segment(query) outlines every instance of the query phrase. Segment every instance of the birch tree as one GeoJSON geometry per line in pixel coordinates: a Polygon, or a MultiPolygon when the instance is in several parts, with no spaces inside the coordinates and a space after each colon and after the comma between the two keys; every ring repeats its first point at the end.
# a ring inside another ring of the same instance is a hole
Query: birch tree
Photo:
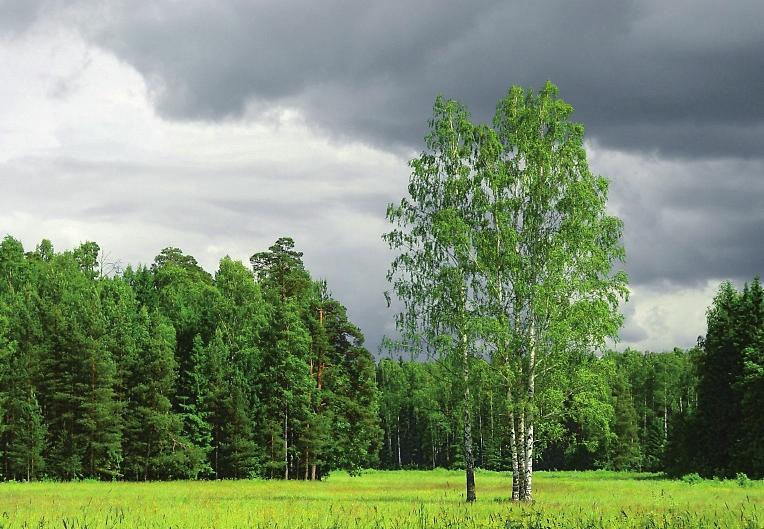
{"type": "Polygon", "coordinates": [[[482,339],[491,344],[495,362],[499,365],[506,381],[513,467],[513,499],[531,500],[533,492],[533,468],[536,427],[560,392],[576,390],[563,387],[568,373],[608,337],[614,337],[623,319],[617,307],[627,294],[627,279],[623,271],[613,272],[614,263],[624,258],[621,221],[606,212],[608,181],[590,172],[583,143],[583,126],[569,120],[574,109],[558,97],[558,89],[549,82],[537,93],[514,86],[498,104],[492,128],[482,128],[475,161],[476,181],[473,217],[480,219],[476,266],[482,277],[484,298],[481,306],[487,316],[482,339]]]}
{"type": "Polygon", "coordinates": [[[474,150],[474,127],[465,108],[458,103],[437,97],[424,152],[410,163],[412,170],[408,187],[409,197],[403,198],[399,204],[388,206],[387,217],[395,228],[384,236],[391,249],[398,252],[390,267],[388,278],[403,307],[395,321],[405,340],[440,357],[457,356],[460,361],[463,396],[463,444],[466,479],[466,498],[469,503],[475,500],[474,465],[472,434],[471,397],[469,388],[470,366],[474,357],[474,311],[473,294],[475,290],[473,223],[469,220],[473,173],[471,161],[474,150]]]}

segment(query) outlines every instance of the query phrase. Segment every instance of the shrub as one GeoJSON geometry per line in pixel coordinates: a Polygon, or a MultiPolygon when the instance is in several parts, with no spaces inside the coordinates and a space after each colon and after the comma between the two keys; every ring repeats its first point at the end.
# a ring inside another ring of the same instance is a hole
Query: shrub
{"type": "Polygon", "coordinates": [[[739,471],[736,475],[736,479],[737,483],[740,487],[747,487],[751,485],[751,481],[749,477],[744,473],[739,471]]]}
{"type": "Polygon", "coordinates": [[[689,473],[691,474],[686,474],[681,478],[683,482],[692,485],[699,483],[703,481],[703,478],[697,473],[689,473]]]}

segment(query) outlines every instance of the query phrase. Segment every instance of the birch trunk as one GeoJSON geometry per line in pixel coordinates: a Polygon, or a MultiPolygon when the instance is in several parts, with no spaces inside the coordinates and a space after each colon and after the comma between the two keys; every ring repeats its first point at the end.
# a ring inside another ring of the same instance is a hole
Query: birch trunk
{"type": "Polygon", "coordinates": [[[509,413],[509,419],[511,427],[510,430],[510,445],[512,464],[512,500],[517,502],[520,498],[520,471],[518,457],[517,442],[515,422],[515,418],[514,414],[511,410],[509,413]]]}
{"type": "Polygon", "coordinates": [[[523,500],[528,501],[532,501],[533,460],[534,432],[534,427],[531,416],[527,429],[527,434],[525,446],[526,453],[525,454],[525,464],[524,495],[523,500]]]}
{"type": "Polygon", "coordinates": [[[471,401],[469,387],[469,354],[467,350],[467,337],[463,334],[462,339],[463,383],[464,381],[464,414],[463,418],[464,438],[464,453],[466,477],[466,502],[474,502],[476,499],[474,473],[474,460],[472,442],[471,401]]]}
{"type": "Polygon", "coordinates": [[[520,411],[518,419],[518,424],[516,434],[516,440],[517,444],[516,451],[516,456],[518,463],[518,492],[519,500],[524,500],[526,496],[526,477],[527,475],[525,467],[527,461],[525,455],[526,455],[525,444],[526,438],[525,415],[525,411],[520,411]]]}
{"type": "Polygon", "coordinates": [[[525,455],[525,462],[524,469],[525,473],[524,486],[525,487],[523,500],[528,501],[532,501],[532,484],[534,440],[534,410],[535,384],[536,354],[535,329],[531,325],[530,335],[528,383],[527,394],[528,401],[526,422],[525,455]]]}
{"type": "Polygon", "coordinates": [[[398,469],[402,468],[401,454],[400,431],[400,418],[401,417],[397,416],[396,426],[397,444],[397,457],[398,469]]]}

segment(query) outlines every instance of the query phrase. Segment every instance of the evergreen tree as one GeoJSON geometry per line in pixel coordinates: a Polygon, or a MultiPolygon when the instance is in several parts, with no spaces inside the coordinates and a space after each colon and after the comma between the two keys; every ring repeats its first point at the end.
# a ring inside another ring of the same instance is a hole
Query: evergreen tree
{"type": "Polygon", "coordinates": [[[372,356],[363,345],[364,337],[360,330],[347,319],[345,307],[335,300],[327,299],[321,306],[321,324],[328,338],[327,354],[319,360],[317,367],[318,416],[326,409],[329,419],[327,424],[322,424],[319,429],[326,441],[321,449],[314,449],[314,453],[319,454],[326,450],[323,460],[325,469],[341,468],[354,472],[377,463],[381,436],[379,424],[379,408],[375,376],[375,366],[372,356]]]}
{"type": "Polygon", "coordinates": [[[6,478],[30,481],[38,478],[43,473],[45,464],[44,457],[46,430],[40,406],[30,379],[26,360],[17,353],[9,359],[7,375],[0,378],[3,389],[4,410],[2,435],[3,453],[3,474],[6,478]]]}
{"type": "Polygon", "coordinates": [[[733,448],[736,444],[741,416],[741,396],[735,385],[743,377],[743,360],[740,339],[740,295],[729,282],[723,283],[708,312],[707,321],[708,329],[699,365],[698,406],[697,418],[695,425],[700,441],[699,447],[703,456],[696,459],[701,465],[697,471],[707,476],[724,476],[735,475],[730,465],[733,448]]]}
{"type": "Polygon", "coordinates": [[[219,422],[220,451],[218,475],[222,477],[247,477],[260,471],[262,451],[255,441],[254,433],[261,404],[258,393],[258,374],[262,360],[261,345],[261,336],[267,324],[267,307],[252,273],[241,263],[227,257],[221,260],[219,269],[215,276],[215,284],[220,293],[215,312],[217,328],[215,345],[225,383],[218,387],[217,397],[211,397],[215,402],[215,411],[212,415],[219,422]]]}
{"type": "Polygon", "coordinates": [[[311,280],[302,262],[302,254],[294,250],[294,242],[288,238],[280,238],[268,251],[254,254],[251,259],[255,275],[270,306],[269,324],[262,338],[262,356],[259,386],[263,404],[261,417],[259,421],[261,436],[260,445],[266,447],[266,472],[271,477],[281,473],[286,480],[294,476],[303,450],[296,442],[313,416],[311,402],[314,386],[308,360],[311,344],[311,337],[304,318],[310,306],[311,280]]]}
{"type": "Polygon", "coordinates": [[[51,254],[52,250],[43,247],[36,257],[39,271],[39,315],[45,329],[45,340],[37,346],[37,353],[41,355],[38,393],[48,427],[50,452],[50,465],[56,474],[69,479],[82,476],[102,478],[114,478],[120,475],[121,452],[121,406],[116,396],[116,364],[102,341],[105,335],[105,323],[96,286],[91,273],[83,269],[73,253],[51,254]]]}
{"type": "Polygon", "coordinates": [[[130,370],[129,391],[129,405],[125,420],[125,472],[137,479],[164,479],[197,477],[202,467],[204,452],[182,435],[183,423],[180,415],[173,410],[171,401],[177,379],[177,365],[174,358],[175,342],[174,330],[167,320],[156,312],[149,314],[147,307],[142,307],[136,318],[138,333],[137,347],[139,351],[130,370]]]}
{"type": "Polygon", "coordinates": [[[244,388],[244,382],[240,374],[232,367],[230,351],[223,340],[222,334],[219,330],[205,350],[202,371],[206,384],[206,391],[201,394],[201,407],[211,429],[212,439],[212,449],[210,455],[213,474],[216,478],[233,477],[247,477],[257,469],[257,448],[253,440],[252,423],[248,413],[249,407],[244,388]]]}
{"type": "Polygon", "coordinates": [[[608,466],[614,470],[635,470],[641,468],[640,451],[637,427],[637,417],[628,383],[622,373],[617,373],[611,385],[612,389],[613,407],[614,413],[613,436],[608,446],[608,466]]]}
{"type": "Polygon", "coordinates": [[[203,452],[208,453],[210,449],[209,438],[209,426],[202,415],[200,405],[202,376],[199,371],[205,346],[214,334],[216,325],[214,312],[219,296],[218,290],[214,287],[212,276],[200,267],[195,259],[176,248],[170,247],[162,250],[156,257],[151,267],[153,291],[146,283],[145,272],[141,272],[136,278],[143,289],[142,296],[148,301],[156,299],[157,307],[163,315],[168,318],[175,331],[175,356],[179,374],[173,401],[174,409],[182,415],[184,424],[183,435],[203,452]]]}
{"type": "Polygon", "coordinates": [[[741,323],[743,338],[738,342],[742,350],[742,378],[734,383],[736,389],[740,396],[741,410],[738,439],[734,448],[732,463],[734,471],[742,471],[752,477],[760,478],[764,477],[764,446],[761,441],[764,437],[764,291],[758,276],[744,292],[741,302],[741,323]]]}

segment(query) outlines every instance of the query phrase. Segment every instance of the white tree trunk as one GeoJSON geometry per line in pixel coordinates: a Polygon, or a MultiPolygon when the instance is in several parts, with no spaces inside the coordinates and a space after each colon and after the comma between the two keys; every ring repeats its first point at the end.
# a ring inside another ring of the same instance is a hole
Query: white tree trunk
{"type": "Polygon", "coordinates": [[[521,480],[520,468],[518,456],[518,449],[514,414],[511,410],[509,413],[510,429],[510,444],[512,464],[512,500],[517,502],[520,498],[521,480]]]}
{"type": "Polygon", "coordinates": [[[527,384],[528,382],[527,395],[528,403],[527,407],[525,447],[525,458],[524,469],[525,473],[524,486],[524,493],[522,499],[526,501],[532,501],[533,484],[533,464],[534,440],[534,421],[535,423],[534,411],[536,356],[535,329],[531,324],[530,334],[528,371],[527,384]]]}
{"type": "Polygon", "coordinates": [[[466,477],[466,502],[474,502],[476,498],[474,474],[474,460],[472,443],[471,400],[469,388],[469,354],[467,350],[467,336],[462,334],[462,349],[464,396],[463,432],[464,452],[464,458],[466,477]]]}

